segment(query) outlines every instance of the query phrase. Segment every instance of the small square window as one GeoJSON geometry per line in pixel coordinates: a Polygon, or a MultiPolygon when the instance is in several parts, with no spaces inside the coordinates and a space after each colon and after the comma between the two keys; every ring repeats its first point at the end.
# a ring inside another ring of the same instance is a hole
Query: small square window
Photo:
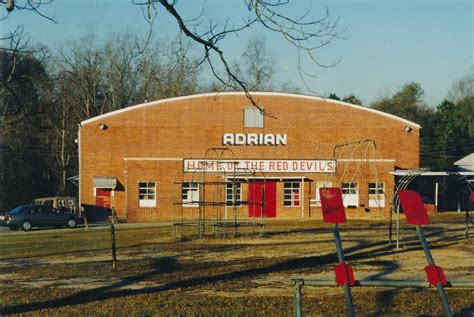
{"type": "Polygon", "coordinates": [[[156,182],[139,182],[139,207],[142,208],[147,208],[156,207],[156,182]]]}
{"type": "Polygon", "coordinates": [[[264,126],[264,116],[260,110],[261,109],[253,108],[244,108],[244,127],[247,128],[263,128],[264,126]]]}
{"type": "Polygon", "coordinates": [[[300,183],[298,182],[285,182],[284,185],[284,206],[289,207],[296,207],[300,206],[300,183]]]}
{"type": "Polygon", "coordinates": [[[182,199],[183,207],[198,207],[199,205],[199,185],[198,183],[190,182],[184,182],[182,185],[182,199]]]}

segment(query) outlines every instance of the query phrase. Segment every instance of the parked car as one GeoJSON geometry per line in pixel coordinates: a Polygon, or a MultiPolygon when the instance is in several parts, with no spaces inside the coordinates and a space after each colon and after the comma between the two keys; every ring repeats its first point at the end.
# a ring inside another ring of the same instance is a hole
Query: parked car
{"type": "Polygon", "coordinates": [[[74,228],[80,220],[78,216],[69,212],[64,212],[47,205],[21,205],[4,215],[0,215],[0,222],[13,230],[21,229],[28,232],[33,227],[61,227],[65,226],[69,228],[74,228]]]}

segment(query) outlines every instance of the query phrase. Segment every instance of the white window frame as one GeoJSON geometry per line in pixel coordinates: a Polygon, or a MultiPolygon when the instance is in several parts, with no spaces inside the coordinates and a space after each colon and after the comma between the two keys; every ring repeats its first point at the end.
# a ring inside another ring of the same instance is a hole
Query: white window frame
{"type": "Polygon", "coordinates": [[[235,202],[235,206],[240,207],[242,206],[242,186],[240,182],[230,182],[226,184],[226,206],[230,207],[234,206],[234,185],[235,187],[235,202]]]}
{"type": "Polygon", "coordinates": [[[343,201],[344,207],[358,207],[359,203],[359,194],[358,183],[354,182],[343,182],[341,185],[341,190],[343,198],[343,201]]]}
{"type": "Polygon", "coordinates": [[[199,205],[199,183],[195,182],[183,182],[182,185],[181,196],[182,194],[182,201],[183,207],[198,207],[199,205]]]}
{"type": "Polygon", "coordinates": [[[259,109],[258,109],[254,107],[250,108],[244,108],[244,127],[247,128],[263,128],[264,126],[264,116],[259,109]]]}
{"type": "Polygon", "coordinates": [[[301,182],[297,181],[285,181],[284,184],[283,203],[284,207],[301,207],[301,182]],[[297,184],[297,186],[294,185],[297,184]]]}
{"type": "Polygon", "coordinates": [[[367,184],[369,185],[368,186],[369,207],[385,207],[385,183],[381,182],[371,182],[367,184]],[[375,186],[371,188],[371,185],[375,185],[375,186]]]}
{"type": "Polygon", "coordinates": [[[321,207],[322,206],[321,202],[320,191],[319,193],[320,188],[328,188],[332,187],[332,182],[330,181],[323,181],[321,182],[317,182],[316,185],[316,195],[315,204],[317,207],[321,207]]]}
{"type": "Polygon", "coordinates": [[[157,185],[156,181],[139,181],[138,184],[138,188],[139,208],[152,208],[156,207],[156,189],[157,185]]]}

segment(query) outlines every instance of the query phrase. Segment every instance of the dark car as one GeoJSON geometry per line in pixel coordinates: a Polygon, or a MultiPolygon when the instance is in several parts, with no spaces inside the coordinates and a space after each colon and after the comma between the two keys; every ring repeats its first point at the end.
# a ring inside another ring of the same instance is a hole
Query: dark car
{"type": "Polygon", "coordinates": [[[65,226],[69,228],[75,228],[79,220],[77,216],[69,212],[64,212],[47,205],[22,205],[12,210],[4,215],[0,215],[0,220],[2,224],[7,226],[13,230],[21,229],[28,232],[32,227],[61,227],[65,226]]]}

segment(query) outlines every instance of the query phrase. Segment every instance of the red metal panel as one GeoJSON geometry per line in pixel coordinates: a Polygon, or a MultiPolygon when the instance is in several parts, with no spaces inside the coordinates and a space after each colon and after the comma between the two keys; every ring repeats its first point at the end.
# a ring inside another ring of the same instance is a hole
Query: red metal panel
{"type": "Polygon", "coordinates": [[[429,224],[429,219],[425,208],[420,195],[417,191],[411,190],[400,190],[398,194],[404,212],[408,223],[411,224],[418,225],[429,224]]]}
{"type": "Polygon", "coordinates": [[[323,214],[323,221],[330,223],[342,223],[346,222],[346,218],[345,211],[343,204],[342,195],[340,188],[320,188],[320,195],[323,214]]]}
{"type": "Polygon", "coordinates": [[[265,197],[265,205],[264,214],[266,218],[271,218],[276,217],[276,182],[265,182],[265,193],[264,191],[265,197]]]}
{"type": "Polygon", "coordinates": [[[334,266],[334,270],[336,277],[336,283],[341,286],[343,286],[348,283],[349,283],[350,286],[354,286],[355,282],[355,280],[352,267],[344,262],[343,262],[334,266]]]}
{"type": "Polygon", "coordinates": [[[96,205],[101,207],[110,208],[111,208],[111,189],[103,189],[97,188],[96,191],[96,205]]]}
{"type": "Polygon", "coordinates": [[[447,284],[447,280],[441,267],[434,264],[431,264],[425,267],[425,271],[427,276],[427,279],[430,285],[437,285],[441,283],[444,286],[448,285],[447,284]]]}
{"type": "Polygon", "coordinates": [[[470,202],[474,204],[474,192],[470,193],[469,199],[470,197],[470,202]]]}

